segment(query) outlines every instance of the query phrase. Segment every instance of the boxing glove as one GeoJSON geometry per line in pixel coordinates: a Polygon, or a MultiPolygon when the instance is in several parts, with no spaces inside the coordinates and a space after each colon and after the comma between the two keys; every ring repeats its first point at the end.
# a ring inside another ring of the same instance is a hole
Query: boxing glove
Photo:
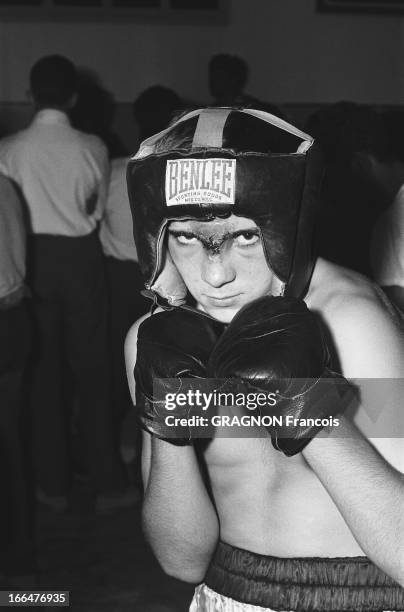
{"type": "Polygon", "coordinates": [[[322,421],[342,413],[354,398],[354,387],[342,377],[329,369],[329,352],[316,315],[310,311],[301,299],[266,296],[249,303],[239,311],[214,347],[208,362],[208,376],[224,379],[237,379],[242,381],[245,393],[260,392],[275,393],[276,403],[260,409],[262,414],[278,418],[268,429],[275,448],[289,457],[300,452],[323,427],[322,421]]]}
{"type": "Polygon", "coordinates": [[[191,435],[187,427],[167,425],[165,418],[169,415],[180,418],[189,416],[191,407],[176,405],[174,410],[168,411],[163,399],[166,391],[171,393],[181,391],[181,378],[195,379],[195,388],[198,388],[200,379],[206,378],[206,366],[212,349],[226,326],[205,314],[180,308],[158,313],[145,320],[139,327],[137,343],[137,358],[134,370],[136,385],[136,404],[141,426],[155,436],[178,444],[191,442],[191,435]]]}

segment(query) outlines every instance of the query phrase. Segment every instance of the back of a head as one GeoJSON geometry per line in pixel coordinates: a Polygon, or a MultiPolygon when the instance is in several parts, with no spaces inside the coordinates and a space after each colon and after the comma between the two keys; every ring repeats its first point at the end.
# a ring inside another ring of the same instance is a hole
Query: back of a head
{"type": "Polygon", "coordinates": [[[391,154],[394,158],[394,159],[404,163],[404,111],[400,109],[392,109],[394,110],[389,110],[382,113],[382,118],[391,150],[391,154]]]}
{"type": "Polygon", "coordinates": [[[230,95],[235,96],[241,93],[244,89],[247,83],[248,77],[248,67],[246,62],[241,58],[237,56],[228,54],[219,54],[212,57],[209,63],[209,83],[212,96],[219,98],[230,95]]]}
{"type": "Polygon", "coordinates": [[[322,150],[326,161],[331,163],[336,161],[337,152],[340,150],[339,140],[341,131],[346,123],[350,121],[351,114],[355,115],[360,107],[357,103],[346,101],[341,101],[336,103],[322,107],[310,116],[305,125],[305,130],[315,138],[322,150]]]}
{"type": "Polygon", "coordinates": [[[345,160],[350,161],[355,153],[364,153],[372,155],[381,162],[389,162],[394,159],[394,155],[384,120],[382,114],[373,109],[372,107],[363,105],[358,105],[351,109],[340,127],[336,150],[336,154],[337,160],[345,160]]]}
{"type": "Polygon", "coordinates": [[[162,130],[167,126],[174,116],[182,107],[182,102],[179,96],[171,89],[160,85],[156,85],[148,88],[140,94],[133,104],[133,112],[135,120],[139,124],[140,138],[142,140],[162,130]]]}
{"type": "Polygon", "coordinates": [[[77,75],[75,67],[71,61],[60,55],[50,55],[42,58],[35,63],[30,72],[30,88],[35,104],[39,107],[63,108],[67,105],[77,90],[77,75]]]}
{"type": "Polygon", "coordinates": [[[105,140],[110,133],[114,117],[115,107],[115,102],[113,96],[103,85],[98,75],[94,72],[85,68],[79,68],[77,71],[77,100],[70,114],[73,125],[78,129],[85,132],[95,134],[105,140]]]}

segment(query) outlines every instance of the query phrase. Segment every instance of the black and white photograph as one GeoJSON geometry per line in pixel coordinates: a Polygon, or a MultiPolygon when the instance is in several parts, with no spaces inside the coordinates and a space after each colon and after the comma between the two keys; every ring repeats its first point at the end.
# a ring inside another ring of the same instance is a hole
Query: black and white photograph
{"type": "Polygon", "coordinates": [[[404,612],[404,0],[0,0],[0,611],[21,608],[85,612],[404,612]]]}

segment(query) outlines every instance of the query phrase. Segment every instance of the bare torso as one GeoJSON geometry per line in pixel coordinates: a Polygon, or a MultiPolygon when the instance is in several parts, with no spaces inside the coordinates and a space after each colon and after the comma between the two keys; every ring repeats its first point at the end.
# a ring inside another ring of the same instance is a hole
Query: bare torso
{"type": "Polygon", "coordinates": [[[205,456],[219,519],[222,540],[238,547],[262,554],[284,557],[315,556],[354,556],[363,554],[331,498],[302,456],[287,458],[273,448],[270,439],[229,439],[223,438],[214,440],[206,451],[205,456]]]}

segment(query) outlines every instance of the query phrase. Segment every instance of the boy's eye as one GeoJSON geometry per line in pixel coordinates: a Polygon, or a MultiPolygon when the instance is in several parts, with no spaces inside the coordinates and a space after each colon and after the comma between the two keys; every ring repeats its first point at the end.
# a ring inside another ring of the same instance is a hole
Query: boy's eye
{"type": "Polygon", "coordinates": [[[240,234],[236,237],[235,238],[235,243],[240,246],[248,246],[256,244],[260,239],[259,235],[257,235],[257,233],[253,231],[247,231],[240,234]]]}
{"type": "Polygon", "coordinates": [[[183,233],[185,234],[175,234],[174,236],[178,243],[182,244],[183,245],[188,245],[195,244],[198,242],[198,238],[195,236],[191,234],[187,234],[183,233]]]}

